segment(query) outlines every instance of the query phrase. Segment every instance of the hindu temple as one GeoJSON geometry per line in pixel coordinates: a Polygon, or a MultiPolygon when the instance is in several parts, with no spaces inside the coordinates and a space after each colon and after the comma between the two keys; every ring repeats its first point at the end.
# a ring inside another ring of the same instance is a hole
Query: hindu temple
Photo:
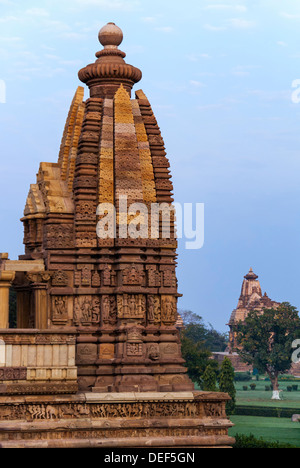
{"type": "Polygon", "coordinates": [[[257,311],[263,315],[264,309],[273,309],[279,307],[280,303],[273,300],[268,297],[267,293],[263,294],[258,275],[255,274],[251,267],[249,271],[244,277],[242,284],[241,293],[239,297],[237,306],[232,313],[228,324],[229,328],[229,340],[227,350],[223,353],[221,352],[213,353],[215,359],[221,363],[225,357],[229,357],[236,372],[251,371],[252,367],[243,362],[236,351],[239,347],[236,340],[236,335],[233,327],[240,322],[243,322],[251,311],[257,311]]]}
{"type": "Polygon", "coordinates": [[[231,315],[229,323],[230,332],[229,335],[229,351],[232,353],[237,346],[233,326],[240,322],[244,321],[250,311],[258,311],[262,313],[264,309],[276,308],[281,304],[270,299],[266,293],[262,294],[262,289],[257,275],[254,273],[251,267],[248,274],[244,276],[241,292],[236,309],[234,309],[231,315]]]}
{"type": "Polygon", "coordinates": [[[133,86],[141,80],[142,74],[139,69],[125,62],[126,54],[119,49],[123,36],[122,30],[112,22],[100,29],[99,40],[103,47],[96,55],[96,61],[79,71],[79,79],[89,88],[89,97],[85,100],[83,87],[78,87],[67,118],[57,162],[41,162],[35,182],[30,187],[23,216],[25,253],[16,260],[10,260],[6,252],[0,255],[0,447],[177,447],[196,447],[231,446],[233,441],[227,434],[231,425],[225,414],[226,394],[195,391],[182,358],[179,332],[176,325],[178,319],[177,302],[180,296],[176,277],[177,245],[170,166],[160,129],[148,99],[142,90],[132,93],[133,86]],[[141,204],[147,208],[162,204],[170,208],[169,222],[160,213],[156,225],[146,224],[148,231],[142,236],[127,235],[137,217],[127,207],[141,204]],[[9,291],[12,286],[17,293],[17,329],[9,329],[9,291]],[[106,223],[109,206],[114,208],[115,220],[103,236],[100,227],[106,223]]]}

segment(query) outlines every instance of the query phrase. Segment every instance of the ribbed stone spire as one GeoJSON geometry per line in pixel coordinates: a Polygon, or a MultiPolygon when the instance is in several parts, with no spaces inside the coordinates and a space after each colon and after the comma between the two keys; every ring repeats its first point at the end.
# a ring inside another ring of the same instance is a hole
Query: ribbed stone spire
{"type": "Polygon", "coordinates": [[[98,60],[79,72],[80,79],[88,84],[92,96],[84,101],[84,89],[79,87],[72,102],[62,140],[58,163],[42,163],[36,184],[31,186],[24,216],[26,259],[46,259],[45,269],[54,280],[47,289],[49,310],[45,310],[44,320],[52,327],[75,327],[78,332],[77,360],[79,390],[84,391],[106,392],[149,391],[189,391],[195,389],[187,375],[180,349],[180,340],[176,325],[178,317],[177,302],[179,295],[176,275],[177,243],[175,229],[175,214],[172,208],[173,192],[169,163],[160,129],[149,101],[142,90],[137,90],[134,97],[130,97],[131,88],[141,77],[141,71],[124,62],[125,53],[118,49],[124,35],[116,25],[109,23],[99,32],[99,39],[104,48],[96,54],[98,60]],[[109,236],[99,236],[99,225],[106,217],[96,208],[103,207],[103,203],[114,207],[116,232],[109,236]],[[151,210],[154,203],[170,207],[170,219],[161,216],[153,220],[151,210]],[[137,218],[144,223],[143,235],[136,237],[130,235],[131,222],[137,218]],[[130,213],[127,209],[137,203],[147,208],[148,214],[130,213]]]}

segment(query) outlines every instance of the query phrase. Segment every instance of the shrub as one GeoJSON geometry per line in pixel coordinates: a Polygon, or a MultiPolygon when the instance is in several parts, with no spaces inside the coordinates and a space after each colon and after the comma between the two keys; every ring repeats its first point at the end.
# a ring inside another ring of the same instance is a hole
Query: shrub
{"type": "Polygon", "coordinates": [[[219,379],[219,391],[226,393],[230,396],[231,400],[226,403],[226,414],[229,415],[233,414],[235,409],[236,391],[234,383],[234,369],[231,362],[227,357],[222,361],[219,379]]]}
{"type": "Polygon", "coordinates": [[[256,388],[256,384],[253,383],[251,384],[250,385],[251,390],[255,390],[256,388]]]}
{"type": "Polygon", "coordinates": [[[243,386],[243,390],[246,391],[248,390],[248,386],[243,386]]]}
{"type": "Polygon", "coordinates": [[[217,391],[217,378],[215,370],[212,364],[213,363],[209,363],[205,370],[205,371],[202,378],[202,390],[205,391],[209,391],[213,392],[217,391]]]}
{"type": "Polygon", "coordinates": [[[233,448],[296,448],[289,444],[284,444],[277,442],[270,442],[265,440],[261,438],[259,439],[255,438],[253,434],[247,435],[236,434],[235,436],[236,442],[233,448]]]}
{"type": "Polygon", "coordinates": [[[298,385],[292,385],[292,390],[294,391],[298,391],[298,385]]]}
{"type": "Polygon", "coordinates": [[[254,416],[271,417],[276,418],[280,417],[285,418],[291,418],[295,412],[295,408],[280,408],[257,406],[248,406],[237,406],[235,412],[236,415],[243,416],[254,416]]]}
{"type": "Polygon", "coordinates": [[[287,390],[288,392],[292,392],[293,388],[292,386],[287,386],[287,390]]]}
{"type": "Polygon", "coordinates": [[[271,391],[272,390],[271,387],[272,386],[268,386],[266,385],[265,387],[265,391],[271,391]]]}
{"type": "Polygon", "coordinates": [[[299,378],[296,377],[292,375],[282,375],[280,376],[279,377],[279,381],[299,381],[299,378]]]}
{"type": "Polygon", "coordinates": [[[250,372],[237,372],[236,374],[235,372],[234,378],[235,382],[246,382],[252,380],[250,372]]]}

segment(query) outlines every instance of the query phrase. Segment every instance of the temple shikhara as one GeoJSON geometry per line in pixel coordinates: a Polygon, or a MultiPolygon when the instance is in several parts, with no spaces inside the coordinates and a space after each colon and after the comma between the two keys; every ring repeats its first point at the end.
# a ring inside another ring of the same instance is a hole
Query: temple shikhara
{"type": "Polygon", "coordinates": [[[67,119],[57,163],[41,163],[36,180],[30,187],[23,218],[25,254],[11,261],[7,253],[0,254],[0,447],[197,447],[230,446],[234,441],[227,435],[231,424],[225,415],[226,394],[197,392],[189,378],[181,353],[179,332],[176,327],[178,291],[176,275],[177,244],[175,228],[175,214],[171,211],[169,227],[161,215],[156,227],[158,238],[149,235],[139,238],[124,236],[134,216],[124,208],[124,199],[128,206],[137,203],[149,207],[163,203],[172,208],[173,194],[169,163],[160,130],[149,101],[143,91],[136,91],[132,97],[132,87],[142,79],[142,71],[125,62],[125,53],[119,49],[124,34],[113,22],[101,28],[99,39],[104,48],[96,54],[97,61],[79,71],[79,79],[89,87],[89,98],[84,100],[84,87],[77,88],[67,119]],[[107,206],[113,206],[116,214],[114,236],[99,236],[99,226],[105,220],[107,206]],[[12,285],[17,294],[17,329],[9,329],[9,291],[12,285]]]}
{"type": "Polygon", "coordinates": [[[213,353],[214,358],[221,364],[221,363],[225,357],[230,359],[236,372],[244,372],[253,370],[250,366],[244,363],[236,351],[238,347],[234,330],[234,326],[241,322],[243,322],[251,311],[258,311],[263,314],[264,309],[276,308],[281,304],[270,299],[266,293],[263,294],[258,275],[254,273],[251,267],[249,271],[244,277],[242,284],[241,293],[238,301],[237,308],[233,310],[228,324],[229,328],[229,339],[228,346],[225,352],[217,352],[213,353]]]}
{"type": "Polygon", "coordinates": [[[257,275],[254,273],[252,268],[250,268],[249,272],[244,278],[242,285],[241,294],[239,298],[237,308],[233,310],[228,324],[230,329],[229,338],[229,352],[233,352],[237,346],[233,326],[245,320],[250,311],[258,311],[262,313],[264,309],[279,308],[280,303],[271,300],[266,293],[262,294],[262,289],[257,275]]]}
{"type": "MultiPolygon", "coordinates": [[[[229,343],[226,352],[217,352],[213,353],[214,359],[221,363],[225,357],[230,359],[236,372],[253,371],[252,367],[244,363],[237,353],[238,346],[234,330],[234,326],[241,322],[243,322],[251,311],[257,311],[263,315],[265,309],[275,309],[279,307],[280,303],[273,300],[268,297],[267,293],[262,294],[262,289],[257,276],[251,267],[249,271],[244,277],[240,296],[238,301],[237,308],[233,310],[228,325],[230,330],[229,333],[229,343]]],[[[291,365],[290,373],[296,376],[300,376],[300,363],[291,365]]]]}

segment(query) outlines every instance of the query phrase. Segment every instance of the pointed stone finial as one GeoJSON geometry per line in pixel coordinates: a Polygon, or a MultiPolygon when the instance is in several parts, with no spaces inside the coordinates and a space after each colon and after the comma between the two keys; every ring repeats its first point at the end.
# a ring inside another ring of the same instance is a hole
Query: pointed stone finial
{"type": "Polygon", "coordinates": [[[254,273],[252,268],[250,268],[249,272],[244,278],[248,280],[254,280],[258,279],[258,276],[254,273]]]}

